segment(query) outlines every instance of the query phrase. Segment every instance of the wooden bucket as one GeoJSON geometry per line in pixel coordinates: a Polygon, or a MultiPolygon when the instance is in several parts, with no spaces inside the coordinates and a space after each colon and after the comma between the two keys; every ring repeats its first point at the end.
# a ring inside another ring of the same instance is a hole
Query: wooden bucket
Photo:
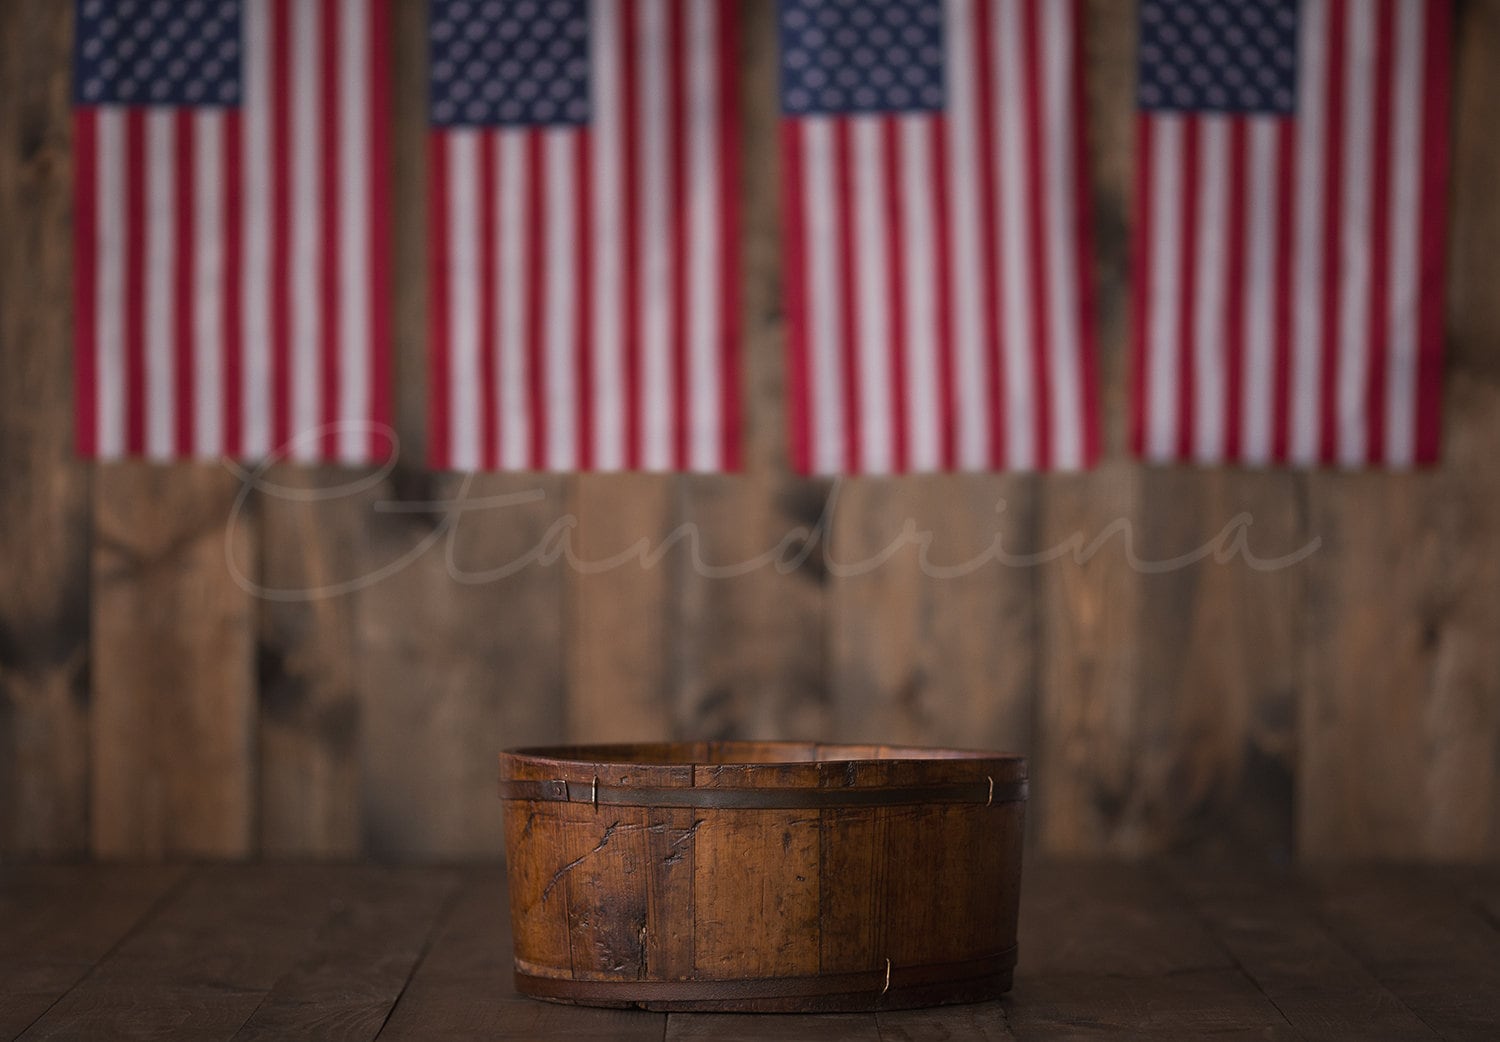
{"type": "Polygon", "coordinates": [[[517,989],[525,995],[566,1003],[668,1010],[858,1011],[984,1000],[1010,989],[1014,962],[1027,764],[1021,756],[939,749],[796,743],[710,742],[523,749],[502,754],[501,769],[517,989]]]}

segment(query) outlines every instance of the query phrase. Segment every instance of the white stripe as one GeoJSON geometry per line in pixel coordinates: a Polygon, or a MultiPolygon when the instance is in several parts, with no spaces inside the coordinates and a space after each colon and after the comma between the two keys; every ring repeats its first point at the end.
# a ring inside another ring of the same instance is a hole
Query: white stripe
{"type": "Polygon", "coordinates": [[[337,230],[339,333],[339,385],[338,418],[341,422],[337,456],[346,463],[366,459],[370,442],[367,424],[372,421],[369,267],[370,242],[369,169],[372,164],[388,162],[389,156],[369,156],[369,30],[366,0],[346,0],[340,5],[338,62],[339,104],[339,226],[337,230]]]}
{"type": "Polygon", "coordinates": [[[449,211],[445,219],[448,256],[448,300],[432,305],[449,307],[450,355],[449,389],[450,451],[449,464],[454,470],[477,470],[482,459],[479,442],[481,428],[480,415],[479,242],[479,135],[484,131],[465,127],[454,127],[442,132],[446,140],[448,181],[447,192],[449,211]]]}
{"type": "Polygon", "coordinates": [[[1192,308],[1195,386],[1190,389],[1194,397],[1194,428],[1191,434],[1194,459],[1203,464],[1223,460],[1225,425],[1225,328],[1222,321],[1226,304],[1228,198],[1230,154],[1229,120],[1234,117],[1216,114],[1200,115],[1198,183],[1200,187],[1197,242],[1189,246],[1196,251],[1191,263],[1198,274],[1192,308]]]}
{"type": "Polygon", "coordinates": [[[1274,414],[1273,396],[1275,361],[1272,323],[1276,298],[1275,237],[1277,228],[1279,148],[1277,117],[1247,117],[1247,155],[1245,216],[1246,256],[1244,283],[1244,384],[1242,388],[1242,422],[1241,457],[1250,464],[1265,464],[1270,460],[1274,414]]]}
{"type": "Polygon", "coordinates": [[[858,337],[859,380],[861,472],[889,473],[894,465],[892,431],[893,405],[889,355],[890,333],[888,326],[888,262],[885,237],[885,182],[882,161],[883,115],[849,116],[852,173],[853,271],[847,276],[854,280],[858,337]]]}
{"type": "Polygon", "coordinates": [[[124,407],[125,377],[124,317],[125,313],[125,214],[129,174],[126,166],[124,137],[125,113],[121,109],[102,107],[96,109],[97,151],[98,276],[96,312],[96,330],[98,357],[96,380],[97,452],[99,458],[117,458],[125,451],[124,407]]]}
{"type": "Polygon", "coordinates": [[[290,413],[291,459],[310,462],[321,456],[321,441],[311,433],[320,427],[321,373],[321,268],[320,257],[322,210],[320,199],[320,164],[319,23],[317,6],[309,3],[292,4],[290,95],[291,195],[291,360],[290,413]]]}
{"type": "Polygon", "coordinates": [[[995,62],[993,91],[996,102],[995,162],[999,201],[995,234],[1000,245],[1002,333],[1005,399],[1002,407],[1006,424],[1006,467],[1027,470],[1037,465],[1036,413],[1033,355],[1035,320],[1032,310],[1031,269],[1028,247],[1030,240],[1030,213],[1026,190],[1026,146],[1021,38],[1022,28],[1018,2],[1008,0],[995,5],[992,45],[995,62]]]}
{"type": "Polygon", "coordinates": [[[1343,466],[1356,466],[1364,463],[1367,435],[1365,392],[1369,370],[1371,267],[1371,249],[1373,221],[1371,182],[1374,129],[1374,99],[1377,87],[1375,60],[1375,13],[1373,4],[1349,3],[1345,65],[1344,169],[1341,173],[1342,192],[1340,310],[1338,355],[1340,360],[1336,393],[1338,459],[1343,466]]]}
{"type": "Polygon", "coordinates": [[[717,53],[717,5],[711,2],[687,5],[687,59],[690,66],[687,116],[689,181],[687,188],[688,247],[687,266],[688,291],[689,412],[688,465],[694,470],[714,470],[722,467],[722,402],[720,272],[718,217],[726,201],[719,199],[718,152],[718,64],[729,57],[717,53]]]}
{"type": "Polygon", "coordinates": [[[1146,230],[1151,242],[1151,266],[1148,298],[1144,303],[1146,352],[1145,455],[1150,460],[1164,461],[1174,459],[1177,444],[1178,412],[1180,321],[1180,277],[1183,242],[1183,188],[1182,181],[1184,134],[1183,116],[1153,113],[1151,202],[1153,228],[1146,230]]]}
{"type": "Polygon", "coordinates": [[[507,470],[530,470],[529,392],[526,329],[527,294],[523,290],[528,277],[526,238],[529,186],[527,182],[527,129],[492,130],[498,136],[497,169],[500,234],[497,269],[500,319],[498,378],[501,384],[498,399],[502,456],[501,467],[507,470]]]}
{"type": "Polygon", "coordinates": [[[245,101],[241,111],[243,146],[240,153],[243,172],[242,219],[244,249],[242,315],[243,326],[241,380],[243,399],[242,455],[248,459],[266,455],[270,447],[270,403],[271,371],[269,286],[271,275],[269,230],[270,226],[271,151],[269,78],[270,4],[262,2],[247,3],[243,10],[245,40],[242,53],[245,101]]]}
{"type": "Polygon", "coordinates": [[[174,181],[175,109],[152,109],[145,113],[146,216],[145,241],[145,456],[155,459],[170,459],[175,455],[174,438],[175,414],[173,335],[175,305],[173,276],[176,193],[174,181]]]}
{"type": "Polygon", "coordinates": [[[575,293],[578,281],[574,254],[576,246],[576,164],[577,131],[567,126],[543,130],[543,167],[547,175],[546,210],[543,219],[543,262],[546,268],[543,331],[545,422],[547,441],[544,465],[547,469],[566,470],[577,467],[577,302],[575,293]]]}
{"type": "Polygon", "coordinates": [[[592,6],[593,53],[591,166],[593,285],[593,379],[594,467],[599,470],[620,470],[626,463],[626,385],[624,367],[622,267],[623,213],[621,174],[623,168],[620,39],[617,22],[619,7],[611,0],[597,0],[592,6]]]}
{"type": "Polygon", "coordinates": [[[1073,149],[1073,32],[1070,3],[1041,3],[1041,69],[1037,71],[1043,106],[1043,182],[1033,190],[1043,192],[1050,342],[1044,345],[1051,372],[1053,465],[1058,469],[1076,469],[1084,465],[1082,346],[1080,330],[1076,215],[1073,211],[1075,176],[1073,149]]]}
{"type": "Polygon", "coordinates": [[[939,331],[936,235],[933,208],[935,189],[932,176],[931,117],[924,114],[898,116],[903,240],[906,247],[906,328],[904,332],[908,386],[909,470],[937,470],[942,466],[940,437],[941,411],[937,349],[939,331]]]}
{"type": "Polygon", "coordinates": [[[1305,0],[1299,29],[1302,51],[1298,66],[1297,169],[1293,225],[1295,229],[1293,290],[1294,296],[1289,455],[1293,462],[1305,465],[1317,462],[1318,450],[1323,294],[1323,157],[1326,116],[1326,44],[1328,37],[1326,0],[1305,0]]]}
{"type": "Polygon", "coordinates": [[[1386,408],[1386,462],[1393,466],[1409,466],[1415,459],[1418,380],[1421,223],[1422,117],[1423,62],[1426,0],[1399,0],[1396,9],[1393,71],[1395,90],[1391,142],[1390,269],[1388,283],[1390,327],[1386,408]]]}
{"type": "Polygon", "coordinates": [[[986,358],[983,313],[993,288],[982,285],[981,232],[979,132],[980,106],[977,101],[971,27],[974,14],[972,0],[951,0],[947,5],[947,96],[946,109],[949,165],[948,194],[953,211],[951,285],[953,311],[956,430],[956,468],[969,471],[988,468],[989,428],[998,419],[989,415],[987,402],[988,366],[999,361],[986,358]]]}
{"type": "Polygon", "coordinates": [[[640,253],[641,377],[642,469],[665,470],[673,468],[673,441],[676,405],[673,395],[673,373],[671,295],[671,201],[667,190],[671,172],[668,162],[668,64],[666,0],[640,0],[638,29],[640,81],[638,123],[640,134],[639,160],[640,253]]]}
{"type": "Polygon", "coordinates": [[[224,121],[221,111],[207,107],[195,114],[194,205],[193,331],[194,383],[194,455],[210,459],[223,453],[223,289],[224,265],[223,216],[223,157],[224,121]]]}
{"type": "Polygon", "coordinates": [[[816,116],[802,119],[804,170],[804,221],[806,249],[809,371],[810,447],[811,470],[815,473],[838,473],[844,466],[844,424],[838,307],[840,279],[836,246],[839,238],[833,117],[816,116]]]}

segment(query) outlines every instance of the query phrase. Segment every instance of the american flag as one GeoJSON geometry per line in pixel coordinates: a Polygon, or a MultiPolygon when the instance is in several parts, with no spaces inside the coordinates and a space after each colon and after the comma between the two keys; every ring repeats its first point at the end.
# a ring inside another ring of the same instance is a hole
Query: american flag
{"type": "Polygon", "coordinates": [[[1356,466],[1431,463],[1438,453],[1451,15],[1449,0],[1143,0],[1140,11],[1137,208],[1135,229],[1136,451],[1150,460],[1356,466]]]}
{"type": "Polygon", "coordinates": [[[739,456],[736,196],[737,192],[735,3],[720,0],[433,0],[430,11],[429,227],[431,236],[431,462],[442,469],[725,470],[737,467],[739,456]]]}
{"type": "Polygon", "coordinates": [[[263,457],[284,452],[295,459],[358,462],[386,455],[388,403],[387,243],[389,126],[386,6],[382,0],[78,0],[74,67],[76,368],[78,449],[89,457],[263,457]]]}
{"type": "Polygon", "coordinates": [[[1069,0],[782,0],[779,6],[784,207],[788,274],[790,420],[793,464],[805,474],[1082,467],[1092,463],[1097,452],[1092,304],[1084,161],[1079,4],[1069,0]]]}

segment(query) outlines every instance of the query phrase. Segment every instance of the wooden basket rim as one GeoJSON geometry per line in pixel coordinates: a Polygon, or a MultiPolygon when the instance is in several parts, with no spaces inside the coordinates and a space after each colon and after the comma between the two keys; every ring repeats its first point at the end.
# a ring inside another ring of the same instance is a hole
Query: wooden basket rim
{"type": "Polygon", "coordinates": [[[517,760],[574,767],[610,766],[615,767],[657,767],[766,768],[820,765],[931,763],[962,761],[1019,765],[1024,769],[1026,758],[1021,754],[989,750],[866,743],[730,740],[637,743],[609,743],[519,747],[503,750],[502,761],[517,760]],[[737,751],[783,752],[787,755],[754,758],[734,756],[737,751]]]}

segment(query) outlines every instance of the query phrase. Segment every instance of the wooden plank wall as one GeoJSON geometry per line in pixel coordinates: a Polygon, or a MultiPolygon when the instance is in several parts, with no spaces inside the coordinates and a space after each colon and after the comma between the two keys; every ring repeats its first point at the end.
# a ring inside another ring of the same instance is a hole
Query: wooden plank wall
{"type": "Polygon", "coordinates": [[[482,857],[500,849],[493,757],[502,745],[567,739],[798,736],[1005,746],[1034,757],[1033,845],[1053,854],[1205,850],[1272,860],[1371,857],[1478,860],[1500,856],[1500,267],[1500,136],[1500,0],[1459,2],[1445,462],[1432,472],[1404,475],[1145,469],[1123,459],[1127,242],[1131,170],[1132,5],[1089,0],[1087,44],[1108,460],[1093,473],[808,482],[787,475],[783,430],[771,4],[742,4],[747,474],[735,477],[438,475],[424,471],[422,5],[396,0],[398,465],[388,474],[276,467],[250,495],[224,466],[83,465],[71,455],[69,3],[17,0],[0,5],[0,757],[0,855],[482,857]],[[1255,555],[1272,559],[1319,540],[1316,553],[1274,572],[1211,560],[1160,574],[1133,566],[1210,545],[1242,513],[1255,555]],[[1015,555],[1061,546],[1063,556],[1033,567],[990,565],[962,577],[937,578],[907,544],[876,569],[851,567],[882,553],[911,523],[935,566],[971,559],[999,537],[1015,555]],[[764,555],[782,564],[716,578],[693,561],[723,564],[764,555]],[[301,600],[275,592],[313,587],[329,595],[301,600]],[[569,566],[574,561],[626,560],[611,570],[569,566]]]}

